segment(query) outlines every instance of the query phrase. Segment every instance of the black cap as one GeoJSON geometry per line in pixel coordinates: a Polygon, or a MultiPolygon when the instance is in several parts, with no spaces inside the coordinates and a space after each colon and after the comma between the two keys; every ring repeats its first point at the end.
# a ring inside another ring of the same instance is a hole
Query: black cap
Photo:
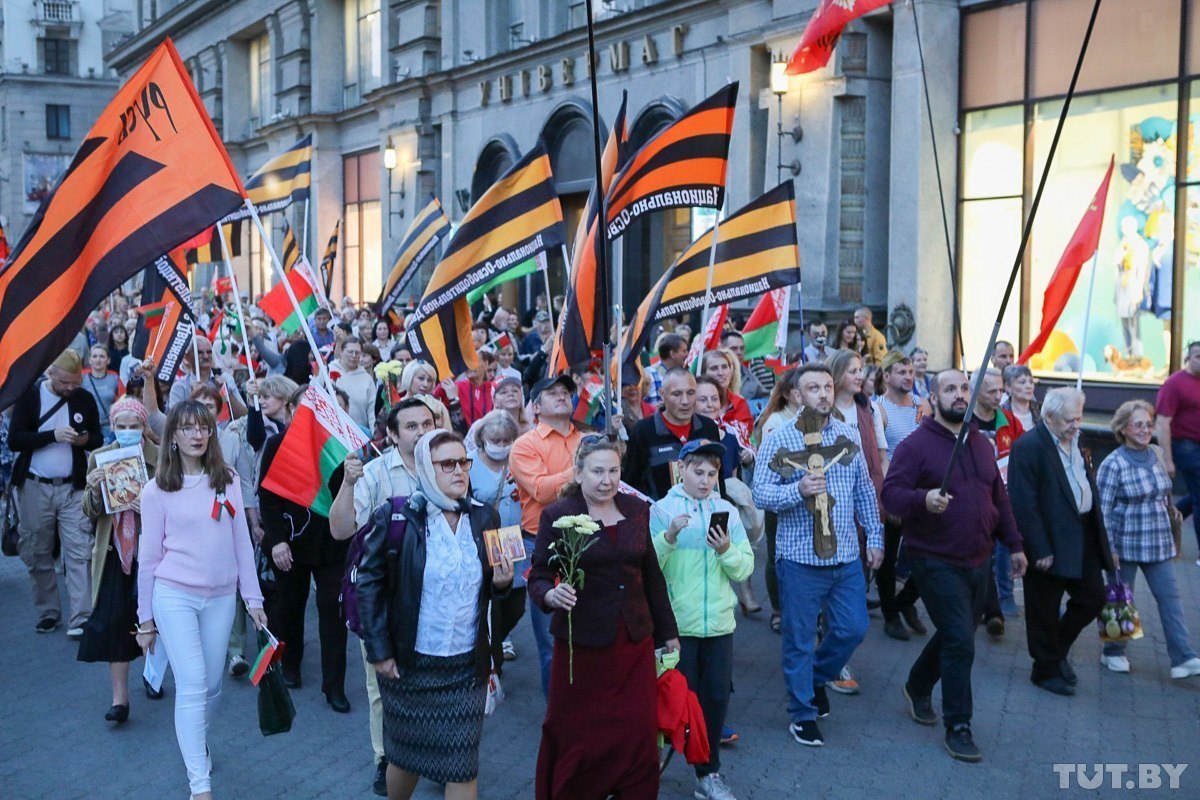
{"type": "Polygon", "coordinates": [[[723,444],[707,439],[702,438],[688,441],[681,448],[679,452],[679,459],[681,460],[692,455],[711,455],[723,458],[725,454],[726,450],[723,444]]]}
{"type": "Polygon", "coordinates": [[[557,384],[562,384],[573,396],[577,389],[575,381],[566,373],[560,375],[544,378],[535,383],[532,388],[530,394],[531,401],[536,401],[542,392],[551,387],[557,384]]]}

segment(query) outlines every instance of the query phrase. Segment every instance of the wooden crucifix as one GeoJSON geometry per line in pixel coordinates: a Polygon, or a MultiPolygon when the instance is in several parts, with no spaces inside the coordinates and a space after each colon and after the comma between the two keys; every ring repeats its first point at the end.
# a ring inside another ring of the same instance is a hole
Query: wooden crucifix
{"type": "MultiPolygon", "coordinates": [[[[859,446],[852,440],[843,435],[838,437],[833,444],[826,446],[822,444],[822,430],[828,419],[807,406],[800,411],[794,426],[804,434],[805,449],[796,451],[778,449],[767,466],[786,480],[791,479],[798,470],[804,473],[823,476],[828,468],[838,463],[849,463],[859,451],[859,446]]],[[[814,517],[814,551],[819,558],[830,559],[837,555],[837,542],[831,513],[836,500],[826,492],[816,496],[805,498],[805,506],[814,517]]]]}

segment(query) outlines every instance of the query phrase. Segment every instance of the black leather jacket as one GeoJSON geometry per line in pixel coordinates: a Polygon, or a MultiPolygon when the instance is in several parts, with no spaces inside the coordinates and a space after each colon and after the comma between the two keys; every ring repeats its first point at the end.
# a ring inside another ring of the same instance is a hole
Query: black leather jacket
{"type": "MultiPolygon", "coordinates": [[[[387,529],[390,523],[390,502],[381,505],[372,515],[373,528],[365,538],[363,559],[357,574],[358,599],[367,659],[373,664],[393,657],[401,673],[413,663],[426,560],[426,524],[429,511],[435,511],[421,494],[410,497],[403,510],[408,524],[400,550],[385,547],[387,529]]],[[[472,532],[483,572],[480,588],[475,651],[477,680],[486,682],[492,659],[488,630],[487,605],[490,599],[505,597],[511,588],[495,589],[492,584],[493,570],[487,560],[483,540],[483,531],[498,527],[500,521],[492,507],[472,502],[469,514],[472,532]]]]}

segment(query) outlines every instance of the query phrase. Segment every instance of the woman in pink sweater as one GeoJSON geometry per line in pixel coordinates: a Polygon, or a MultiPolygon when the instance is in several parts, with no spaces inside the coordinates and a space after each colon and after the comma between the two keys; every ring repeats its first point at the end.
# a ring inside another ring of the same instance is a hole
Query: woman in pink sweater
{"type": "Polygon", "coordinates": [[[142,532],[138,549],[138,644],[149,653],[158,645],[164,646],[176,680],[175,720],[177,737],[187,771],[193,800],[211,800],[210,763],[206,741],[207,727],[220,695],[226,649],[236,609],[237,591],[245,599],[249,615],[260,630],[266,622],[239,482],[235,473],[225,465],[216,436],[216,423],[210,411],[198,402],[188,400],[172,407],[166,421],[156,476],[141,493],[142,532]]]}

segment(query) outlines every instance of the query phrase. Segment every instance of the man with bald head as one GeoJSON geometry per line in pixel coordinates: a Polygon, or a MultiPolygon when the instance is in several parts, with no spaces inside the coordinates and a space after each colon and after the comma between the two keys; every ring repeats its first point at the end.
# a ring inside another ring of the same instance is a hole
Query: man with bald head
{"type": "Polygon", "coordinates": [[[651,417],[642,419],[632,429],[622,469],[623,479],[635,488],[656,500],[662,499],[674,484],[671,465],[678,461],[678,454],[683,444],[693,439],[707,439],[720,442],[721,434],[715,421],[695,412],[696,378],[684,368],[672,368],[664,376],[662,386],[662,407],[651,417]]]}
{"type": "Polygon", "coordinates": [[[67,635],[77,639],[91,613],[90,561],[92,548],[91,527],[82,510],[88,452],[103,445],[98,409],[91,394],[82,390],[82,360],[77,352],[68,348],[47,369],[45,379],[35,383],[15,402],[9,436],[9,448],[17,454],[12,481],[18,492],[19,524],[19,555],[29,571],[37,619],[35,631],[48,634],[60,625],[62,612],[54,566],[54,535],[59,534],[70,605],[67,635]]]}

